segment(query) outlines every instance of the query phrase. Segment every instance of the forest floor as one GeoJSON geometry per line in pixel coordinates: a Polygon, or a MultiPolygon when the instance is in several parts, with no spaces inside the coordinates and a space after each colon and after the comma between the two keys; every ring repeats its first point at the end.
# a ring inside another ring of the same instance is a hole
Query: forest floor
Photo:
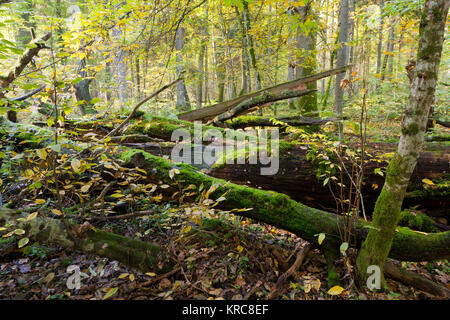
{"type": "MultiPolygon", "coordinates": [[[[133,238],[152,242],[168,249],[176,259],[177,267],[167,274],[159,275],[131,269],[119,262],[81,252],[35,243],[0,258],[0,299],[74,299],[130,299],[141,300],[164,299],[267,299],[280,277],[293,263],[298,252],[306,246],[307,242],[288,232],[233,215],[212,210],[209,216],[203,214],[195,219],[185,214],[188,207],[169,204],[154,204],[155,215],[151,216],[108,222],[92,223],[96,227],[133,238]],[[68,290],[66,282],[71,274],[66,270],[69,265],[79,266],[81,273],[81,289],[68,290]]],[[[354,257],[349,257],[348,263],[341,257],[336,266],[340,274],[340,284],[344,289],[341,294],[333,296],[328,293],[326,263],[319,251],[313,250],[304,263],[294,275],[284,283],[279,299],[299,300],[332,299],[371,300],[375,299],[404,300],[435,299],[436,297],[388,279],[389,291],[380,293],[361,288],[354,283],[354,257]]],[[[373,111],[368,128],[368,141],[396,142],[399,136],[401,120],[397,109],[397,104],[383,110],[373,111]]],[[[445,261],[416,263],[402,262],[402,266],[450,289],[450,262],[445,261]]],[[[348,138],[357,139],[356,125],[345,126],[348,138]]],[[[356,110],[360,109],[356,104],[347,111],[354,124],[358,124],[356,110]]],[[[437,125],[436,134],[449,134],[450,130],[437,125]]],[[[279,116],[289,115],[289,110],[279,109],[279,116]]]]}
{"type": "MultiPolygon", "coordinates": [[[[0,299],[66,299],[70,300],[87,299],[129,299],[142,300],[165,299],[210,299],[266,299],[281,275],[292,263],[298,250],[305,246],[306,242],[292,234],[266,225],[255,224],[248,220],[229,214],[222,214],[219,220],[202,219],[195,222],[182,216],[177,208],[172,208],[164,214],[111,223],[100,223],[96,226],[128,236],[138,235],[142,239],[170,248],[177,260],[182,261],[181,266],[162,276],[131,269],[119,262],[76,251],[36,244],[25,254],[20,249],[0,260],[0,299]],[[81,289],[69,290],[66,283],[70,275],[67,271],[68,265],[78,265],[81,271],[81,289]]],[[[388,279],[389,292],[377,293],[357,288],[352,280],[353,276],[342,258],[337,264],[341,285],[345,290],[338,296],[328,295],[326,264],[320,253],[314,250],[294,276],[285,282],[279,299],[300,300],[348,299],[359,300],[370,300],[379,299],[398,300],[435,299],[431,295],[388,279]]],[[[446,261],[427,263],[403,263],[402,266],[438,283],[450,288],[450,264],[446,261]]]]}

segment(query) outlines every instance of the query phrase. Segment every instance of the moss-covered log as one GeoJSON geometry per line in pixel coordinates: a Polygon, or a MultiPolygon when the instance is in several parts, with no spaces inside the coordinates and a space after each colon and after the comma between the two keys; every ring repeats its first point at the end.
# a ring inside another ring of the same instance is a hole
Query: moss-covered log
{"type": "MultiPolygon", "coordinates": [[[[308,241],[313,242],[317,241],[317,235],[324,232],[327,236],[322,245],[329,252],[338,252],[341,241],[339,235],[343,227],[343,222],[340,216],[327,212],[309,207],[293,200],[286,195],[270,191],[265,191],[234,184],[221,179],[214,178],[199,172],[191,166],[180,164],[175,164],[169,161],[142,151],[123,147],[116,156],[123,161],[126,166],[147,169],[149,181],[158,182],[162,181],[174,188],[163,189],[167,192],[179,191],[179,186],[186,187],[192,184],[198,186],[203,185],[206,190],[214,185],[215,189],[210,195],[210,199],[216,199],[226,193],[225,200],[218,203],[217,207],[226,210],[253,208],[248,211],[235,211],[236,214],[275,226],[291,232],[308,241]],[[176,167],[180,172],[171,180],[169,173],[171,169],[176,167]]],[[[394,242],[389,256],[398,260],[413,261],[425,261],[450,258],[450,232],[430,233],[416,232],[404,227],[399,227],[396,232],[394,242]]],[[[359,243],[364,239],[370,226],[362,220],[358,220],[355,235],[359,243]]]]}
{"type": "Polygon", "coordinates": [[[72,225],[70,235],[61,220],[49,218],[42,218],[38,217],[30,220],[22,219],[22,221],[16,219],[21,218],[26,218],[27,215],[15,210],[0,207],[0,226],[10,222],[14,222],[14,227],[25,230],[25,236],[35,240],[61,246],[67,248],[78,249],[84,252],[97,255],[119,261],[131,267],[137,268],[143,271],[160,271],[157,263],[165,262],[165,251],[157,245],[150,243],[132,239],[108,232],[96,229],[88,224],[78,226],[72,225]]]}
{"type": "MultiPolygon", "coordinates": [[[[277,174],[264,176],[260,174],[262,165],[243,165],[231,164],[223,165],[221,161],[211,167],[205,164],[203,168],[209,170],[208,175],[228,180],[238,184],[243,184],[287,194],[295,200],[316,208],[332,211],[336,209],[336,203],[328,187],[323,185],[323,181],[317,178],[317,174],[320,169],[313,161],[307,160],[307,156],[310,151],[306,145],[279,140],[280,168],[277,174]]],[[[418,209],[425,209],[433,215],[449,218],[447,209],[450,205],[450,187],[445,181],[449,178],[450,145],[429,143],[425,146],[425,150],[420,154],[418,164],[411,178],[404,206],[408,207],[419,206],[418,209]],[[436,182],[434,186],[426,185],[421,181],[426,178],[436,182]]],[[[181,128],[186,129],[194,138],[194,123],[166,118],[153,117],[150,122],[135,122],[126,129],[126,134],[130,135],[135,134],[146,135],[165,140],[170,141],[174,131],[181,128]]],[[[375,169],[383,169],[387,167],[388,161],[368,161],[365,165],[365,176],[362,191],[367,212],[372,212],[376,200],[384,184],[384,176],[375,173],[375,169]]],[[[368,151],[374,158],[380,157],[384,154],[394,152],[397,145],[386,143],[373,143],[368,146],[368,151]]],[[[154,155],[162,156],[170,154],[170,145],[162,143],[158,145],[147,144],[133,147],[141,148],[154,155]]],[[[208,129],[219,130],[226,137],[228,129],[206,126],[202,126],[203,136],[208,129]]],[[[239,131],[233,131],[237,136],[246,134],[239,131]]],[[[351,184],[346,180],[346,186],[351,184]]]]}
{"type": "MultiPolygon", "coordinates": [[[[304,145],[285,145],[280,147],[279,171],[274,175],[260,175],[262,165],[258,164],[233,164],[224,165],[223,161],[219,161],[208,171],[209,175],[234,182],[268,190],[272,190],[289,195],[294,199],[310,206],[330,211],[334,211],[336,207],[336,202],[328,186],[323,186],[323,179],[317,179],[317,173],[322,169],[313,162],[307,159],[309,151],[304,145]]],[[[427,145],[420,155],[417,165],[410,180],[404,203],[405,208],[417,206],[418,209],[425,209],[431,215],[450,218],[447,208],[450,207],[450,187],[447,181],[450,174],[450,147],[443,145],[427,145]],[[433,180],[434,185],[424,184],[423,179],[433,180]]],[[[389,163],[385,160],[378,161],[367,161],[365,165],[364,178],[361,191],[363,196],[366,210],[369,214],[373,209],[376,201],[384,184],[385,177],[377,173],[382,169],[386,168],[389,163]]],[[[395,144],[377,143],[368,145],[368,151],[374,159],[395,150],[395,144]]],[[[347,176],[344,176],[344,183],[348,188],[351,184],[347,176]]],[[[346,165],[351,169],[351,163],[347,162],[346,165]]]]}
{"type": "Polygon", "coordinates": [[[323,119],[317,118],[311,118],[303,117],[299,116],[295,117],[277,118],[275,119],[267,117],[251,116],[241,116],[228,120],[224,122],[225,127],[233,129],[243,129],[249,127],[286,127],[286,125],[295,127],[308,126],[317,126],[324,125],[330,122],[335,122],[339,120],[336,118],[327,118],[323,119]]]}

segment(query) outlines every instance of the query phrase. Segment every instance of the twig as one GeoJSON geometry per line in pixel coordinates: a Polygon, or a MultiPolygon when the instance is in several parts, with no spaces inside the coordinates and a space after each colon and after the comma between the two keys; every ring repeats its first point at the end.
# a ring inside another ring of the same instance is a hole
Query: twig
{"type": "Polygon", "coordinates": [[[309,244],[299,252],[296,258],[296,260],[290,268],[284,273],[280,276],[275,286],[271,291],[268,297],[268,299],[275,299],[280,295],[283,285],[286,280],[297,272],[298,268],[302,265],[305,258],[311,249],[313,245],[309,244]]]}
{"type": "Polygon", "coordinates": [[[129,218],[145,216],[156,213],[155,212],[155,211],[148,210],[146,211],[141,211],[128,214],[112,216],[104,217],[92,217],[88,219],[90,220],[109,220],[107,221],[114,220],[129,219],[129,218]]]}
{"type": "Polygon", "coordinates": [[[139,108],[141,106],[145,103],[165,90],[172,86],[180,80],[181,80],[181,75],[179,78],[164,86],[159,89],[153,93],[149,96],[140,101],[133,109],[131,113],[128,116],[118,127],[114,129],[107,135],[104,137],[103,141],[108,137],[114,136],[115,135],[130,121],[139,108]]]}

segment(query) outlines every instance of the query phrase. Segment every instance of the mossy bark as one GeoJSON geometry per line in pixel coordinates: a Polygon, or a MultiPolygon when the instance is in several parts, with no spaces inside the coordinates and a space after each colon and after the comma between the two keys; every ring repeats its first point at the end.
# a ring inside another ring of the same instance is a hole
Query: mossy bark
{"type": "Polygon", "coordinates": [[[49,218],[36,218],[29,221],[18,221],[17,218],[23,218],[26,216],[17,211],[0,207],[0,224],[15,221],[15,228],[20,228],[26,231],[24,235],[37,241],[49,243],[67,248],[79,249],[84,252],[93,254],[119,261],[129,266],[144,271],[159,271],[158,262],[166,262],[164,254],[166,253],[160,246],[150,243],[132,239],[122,236],[93,228],[88,225],[78,226],[72,225],[71,236],[60,220],[49,218]]]}
{"type": "MultiPolygon", "coordinates": [[[[416,70],[411,82],[409,103],[404,115],[402,126],[402,133],[396,154],[389,164],[385,184],[376,204],[373,216],[372,228],[370,231],[360,251],[357,261],[358,269],[363,280],[368,279],[367,268],[371,265],[378,265],[381,270],[387,258],[396,235],[396,227],[401,215],[401,207],[411,175],[416,165],[419,153],[422,148],[429,111],[434,101],[434,96],[443,43],[446,19],[450,2],[446,0],[427,0],[424,7],[420,27],[420,37],[418,50],[416,70]]],[[[383,287],[386,281],[382,277],[383,287]]]]}
{"type": "MultiPolygon", "coordinates": [[[[182,188],[193,184],[197,186],[203,185],[206,190],[214,184],[217,188],[209,197],[214,200],[226,193],[225,200],[218,203],[217,208],[225,210],[233,210],[235,214],[269,224],[291,232],[306,240],[315,243],[317,239],[317,234],[325,232],[326,238],[321,246],[326,250],[338,251],[341,243],[339,234],[343,227],[342,217],[331,213],[309,207],[293,200],[285,195],[270,191],[264,191],[230,183],[224,180],[210,177],[187,165],[181,164],[175,164],[169,161],[142,151],[123,147],[116,156],[128,166],[147,169],[149,181],[162,181],[167,184],[172,185],[176,182],[170,178],[169,173],[172,168],[178,168],[180,173],[175,176],[176,181],[182,188]],[[247,208],[253,208],[249,211],[238,210],[247,208]]],[[[446,258],[450,256],[450,232],[434,233],[426,234],[413,231],[407,228],[399,227],[394,232],[394,240],[389,256],[396,259],[410,261],[426,261],[446,258]]],[[[355,234],[357,240],[362,241],[366,235],[370,224],[358,219],[355,234]]],[[[168,192],[179,191],[178,187],[164,189],[168,192]]]]}
{"type": "Polygon", "coordinates": [[[323,119],[317,118],[306,118],[298,116],[297,117],[277,118],[273,122],[273,119],[268,117],[250,116],[241,116],[225,121],[225,126],[234,130],[239,129],[243,129],[247,127],[286,127],[286,124],[292,127],[325,125],[329,122],[334,122],[338,120],[335,118],[327,118],[323,119]]]}
{"type": "MultiPolygon", "coordinates": [[[[308,146],[295,142],[288,142],[279,140],[279,170],[277,174],[265,176],[260,174],[262,165],[238,164],[237,160],[224,161],[219,155],[216,163],[212,167],[207,165],[201,168],[209,169],[208,174],[215,177],[230,180],[238,184],[249,184],[254,187],[259,187],[287,194],[294,199],[310,206],[321,208],[335,208],[335,200],[329,190],[317,176],[319,169],[315,164],[307,159],[308,151],[308,146]]],[[[436,183],[441,179],[447,179],[444,172],[450,160],[450,149],[444,145],[435,145],[429,144],[424,152],[420,153],[419,162],[408,187],[405,207],[419,206],[420,208],[437,215],[445,215],[441,208],[450,205],[449,195],[450,191],[448,186],[436,183]],[[425,186],[421,179],[425,178],[431,179],[437,184],[434,186],[425,186]]],[[[364,202],[367,212],[372,212],[376,200],[379,195],[385,179],[374,171],[378,168],[384,168],[388,165],[386,161],[375,161],[377,156],[395,151],[396,146],[392,144],[373,143],[367,147],[367,151],[374,156],[365,165],[365,175],[363,189],[364,202]]],[[[181,128],[187,130],[192,138],[194,135],[194,124],[190,122],[157,117],[152,117],[151,121],[140,121],[130,125],[126,130],[126,135],[141,134],[170,141],[174,131],[181,128]]],[[[232,130],[209,126],[200,126],[204,138],[208,129],[219,130],[226,140],[227,133],[233,134],[240,139],[248,139],[250,132],[245,133],[240,130],[232,130]]],[[[160,156],[170,154],[169,147],[153,148],[142,146],[149,153],[160,156]]],[[[250,121],[259,121],[260,117],[243,116],[232,120],[243,118],[243,122],[250,121]]],[[[230,156],[242,156],[242,153],[234,152],[234,154],[226,154],[225,160],[230,156]]],[[[211,142],[205,138],[203,145],[207,145],[211,142]]],[[[345,185],[349,186],[350,182],[346,180],[345,185]]],[[[226,144],[232,142],[227,140],[226,144]]]]}

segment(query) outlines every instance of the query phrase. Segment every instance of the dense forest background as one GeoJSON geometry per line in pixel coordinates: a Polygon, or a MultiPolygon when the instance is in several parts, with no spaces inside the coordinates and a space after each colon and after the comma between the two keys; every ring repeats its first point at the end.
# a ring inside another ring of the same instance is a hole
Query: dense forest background
{"type": "MultiPolygon", "coordinates": [[[[73,98],[74,86],[80,110],[84,113],[83,100],[98,110],[123,111],[152,92],[165,81],[174,80],[181,71],[185,71],[183,83],[158,96],[158,103],[152,104],[152,112],[157,115],[172,116],[183,110],[193,109],[230,99],[243,94],[346,64],[354,65],[349,72],[351,89],[341,90],[332,79],[324,79],[310,85],[318,89],[317,94],[292,104],[286,112],[319,112],[324,116],[333,116],[342,98],[346,101],[345,116],[357,119],[360,92],[364,85],[370,92],[369,105],[384,104],[380,113],[378,108],[367,108],[371,121],[379,121],[392,128],[390,135],[397,133],[396,121],[407,101],[409,85],[404,68],[416,53],[421,1],[350,1],[341,13],[349,19],[339,24],[339,4],[335,1],[254,1],[248,2],[217,1],[200,2],[170,1],[165,2],[117,1],[96,2],[82,1],[12,1],[8,6],[2,5],[2,68],[9,70],[31,39],[30,29],[34,28],[37,37],[51,31],[58,35],[51,40],[52,50],[42,51],[31,69],[16,80],[14,95],[52,82],[53,74],[52,59],[56,60],[56,78],[61,88],[60,105],[62,109],[73,98]],[[346,36],[339,36],[340,27],[346,29],[346,36]]],[[[445,42],[442,56],[436,106],[434,110],[438,118],[448,117],[448,91],[445,85],[448,81],[449,49],[445,42]]],[[[274,107],[268,113],[277,114],[278,108],[274,107]]],[[[73,112],[79,111],[69,104],[73,112]]]]}

